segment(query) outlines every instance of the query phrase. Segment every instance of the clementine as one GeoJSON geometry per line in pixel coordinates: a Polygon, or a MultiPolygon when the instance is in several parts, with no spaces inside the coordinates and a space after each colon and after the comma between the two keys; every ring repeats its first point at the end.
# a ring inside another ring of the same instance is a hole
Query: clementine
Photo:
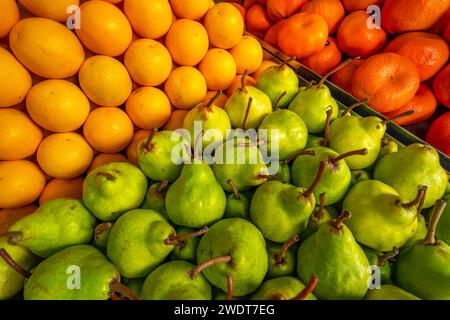
{"type": "Polygon", "coordinates": [[[316,53],[299,61],[307,67],[321,75],[324,75],[330,71],[335,67],[341,62],[342,56],[341,52],[338,47],[336,41],[331,37],[329,37],[326,45],[323,49],[316,53]]]}
{"type": "Polygon", "coordinates": [[[344,18],[345,14],[345,10],[340,0],[313,0],[308,2],[301,8],[301,12],[306,12],[315,13],[321,16],[326,20],[330,34],[334,33],[337,29],[339,25],[344,18]]]}

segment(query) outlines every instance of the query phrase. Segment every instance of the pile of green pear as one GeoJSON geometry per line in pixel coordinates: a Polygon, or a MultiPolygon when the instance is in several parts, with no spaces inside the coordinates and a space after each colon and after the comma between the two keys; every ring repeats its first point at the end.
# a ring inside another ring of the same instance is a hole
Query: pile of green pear
{"type": "Polygon", "coordinates": [[[298,76],[285,62],[264,71],[254,87],[243,84],[230,96],[223,109],[216,106],[213,99],[190,110],[184,121],[183,128],[190,138],[178,131],[155,131],[137,146],[139,167],[128,163],[108,163],[90,172],[85,179],[82,200],[58,199],[47,201],[34,213],[19,220],[5,233],[0,235],[0,299],[51,300],[220,300],[243,299],[266,300],[391,300],[450,299],[450,205],[450,191],[447,173],[440,165],[438,153],[430,145],[414,144],[404,147],[385,137],[388,121],[373,116],[362,118],[350,112],[356,105],[342,111],[323,80],[300,88],[298,76]],[[256,140],[237,134],[249,129],[269,131],[269,141],[256,140]],[[204,149],[217,147],[211,162],[202,158],[204,149]],[[201,122],[204,131],[194,136],[195,121],[201,122]],[[245,158],[245,163],[233,162],[240,152],[245,158]],[[278,171],[268,170],[276,162],[278,171]],[[209,134],[211,129],[222,134],[209,134]]]}

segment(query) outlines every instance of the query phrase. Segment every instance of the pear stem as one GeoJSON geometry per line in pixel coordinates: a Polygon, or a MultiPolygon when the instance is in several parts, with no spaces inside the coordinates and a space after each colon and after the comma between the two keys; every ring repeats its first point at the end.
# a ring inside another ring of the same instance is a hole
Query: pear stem
{"type": "Polygon", "coordinates": [[[322,146],[327,147],[328,147],[329,143],[329,137],[330,129],[331,119],[333,112],[332,108],[329,108],[326,113],[326,122],[325,126],[324,139],[321,144],[322,146]]]}
{"type": "Polygon", "coordinates": [[[363,100],[355,103],[348,107],[343,114],[342,117],[349,115],[351,111],[357,107],[358,107],[367,103],[370,100],[367,98],[363,100]]]}
{"type": "Polygon", "coordinates": [[[99,176],[107,177],[105,178],[109,181],[113,181],[117,178],[111,174],[107,172],[100,172],[96,175],[99,176]]]}
{"type": "Polygon", "coordinates": [[[314,212],[314,216],[320,220],[324,216],[325,200],[325,193],[321,193],[319,196],[319,206],[318,210],[314,212]]]}
{"type": "Polygon", "coordinates": [[[284,257],[287,252],[291,246],[297,243],[300,239],[299,235],[295,235],[292,237],[282,245],[282,246],[279,253],[276,255],[275,260],[276,264],[282,264],[284,261],[284,257]]]}
{"type": "Polygon", "coordinates": [[[382,124],[385,125],[401,118],[409,116],[414,114],[414,110],[410,110],[396,116],[392,118],[388,119],[382,121],[382,124]]]}
{"type": "Polygon", "coordinates": [[[297,153],[289,158],[285,160],[284,159],[284,164],[288,164],[297,158],[297,157],[302,156],[315,156],[316,154],[317,153],[313,150],[307,150],[305,151],[301,151],[297,153]]]}
{"type": "Polygon", "coordinates": [[[319,280],[317,276],[313,275],[312,274],[309,284],[292,300],[305,300],[309,294],[311,294],[316,287],[317,285],[319,280]]]}
{"type": "Polygon", "coordinates": [[[234,282],[232,277],[230,273],[227,273],[227,285],[228,283],[227,290],[227,299],[231,301],[233,296],[234,282]]]}
{"type": "Polygon", "coordinates": [[[232,180],[230,179],[228,179],[227,182],[229,184],[233,191],[234,197],[237,200],[241,199],[240,198],[239,192],[236,186],[232,180]]]}
{"type": "Polygon", "coordinates": [[[435,234],[437,225],[442,214],[447,205],[447,202],[443,200],[438,200],[435,205],[432,214],[429,224],[427,233],[424,242],[425,245],[434,245],[436,242],[435,234]]]}
{"type": "Polygon", "coordinates": [[[147,152],[151,151],[153,147],[151,142],[153,135],[153,130],[152,130],[149,135],[145,143],[145,151],[147,152]]]}
{"type": "Polygon", "coordinates": [[[164,240],[164,243],[167,245],[171,245],[174,243],[173,242],[185,240],[190,239],[201,236],[206,233],[209,229],[206,225],[205,227],[199,230],[189,234],[175,235],[177,234],[170,234],[168,238],[164,240]]]}
{"type": "Polygon", "coordinates": [[[194,143],[194,159],[200,160],[201,159],[200,156],[201,145],[202,139],[204,135],[204,131],[202,130],[198,135],[195,140],[194,143]]]}
{"type": "Polygon", "coordinates": [[[114,279],[110,284],[110,295],[111,297],[115,296],[117,297],[116,293],[118,293],[122,295],[128,299],[129,300],[139,300],[139,297],[133,291],[123,284],[121,283],[116,279],[114,279]]]}
{"type": "Polygon", "coordinates": [[[364,149],[356,150],[352,151],[342,154],[337,157],[332,159],[331,161],[333,164],[337,164],[340,161],[349,157],[357,155],[367,155],[368,151],[365,147],[364,149]]]}
{"type": "Polygon", "coordinates": [[[195,267],[190,271],[190,275],[191,279],[195,279],[198,275],[200,273],[207,268],[218,264],[225,263],[229,263],[232,259],[230,255],[226,255],[228,256],[222,256],[218,257],[205,261],[201,263],[195,267]]]}
{"type": "Polygon", "coordinates": [[[273,110],[277,110],[279,108],[279,104],[283,97],[286,96],[287,92],[285,91],[279,95],[274,104],[273,109],[273,110]]]}
{"type": "MultiPolygon", "coordinates": [[[[403,207],[407,209],[412,207],[415,206],[419,206],[424,199],[426,195],[427,190],[427,186],[424,186],[420,188],[414,200],[408,203],[402,204],[403,207]]],[[[423,207],[423,202],[422,205],[423,207]]]]}
{"type": "Polygon", "coordinates": [[[244,72],[244,73],[241,78],[241,88],[240,88],[243,93],[246,94],[247,94],[246,83],[245,85],[245,80],[249,74],[249,70],[247,68],[244,72]]]}
{"type": "Polygon", "coordinates": [[[19,265],[8,253],[4,248],[1,248],[0,251],[0,256],[10,267],[23,276],[28,279],[31,275],[31,273],[26,270],[19,265]]]}
{"type": "Polygon", "coordinates": [[[393,258],[399,254],[399,249],[396,247],[394,247],[393,250],[383,255],[378,257],[377,265],[380,267],[384,266],[385,263],[389,260],[393,258]]]}
{"type": "Polygon", "coordinates": [[[7,232],[0,235],[2,236],[6,236],[7,238],[8,243],[11,245],[17,245],[22,239],[22,232],[18,231],[10,231],[12,232],[7,232]]]}
{"type": "Polygon", "coordinates": [[[351,218],[351,213],[348,211],[344,211],[332,224],[334,228],[339,229],[341,229],[342,225],[342,222],[347,219],[351,218]]]}
{"type": "Polygon", "coordinates": [[[102,223],[96,226],[94,233],[94,239],[97,240],[102,233],[111,228],[113,224],[110,222],[104,222],[106,223],[102,223]]]}
{"type": "Polygon", "coordinates": [[[165,181],[161,181],[156,188],[156,191],[160,194],[164,193],[168,188],[169,184],[168,180],[163,180],[165,181]]]}
{"type": "Polygon", "coordinates": [[[314,193],[318,186],[325,172],[326,166],[325,161],[322,161],[321,160],[319,169],[315,179],[310,187],[302,194],[298,197],[302,197],[306,199],[308,198],[314,193]]]}
{"type": "Polygon", "coordinates": [[[294,56],[295,57],[290,57],[290,58],[284,61],[280,64],[278,65],[278,69],[280,69],[287,65],[291,62],[296,61],[296,57],[294,56]]]}
{"type": "Polygon", "coordinates": [[[218,89],[220,90],[211,98],[206,107],[209,109],[211,108],[214,103],[223,92],[222,89],[218,89]]]}
{"type": "Polygon", "coordinates": [[[245,130],[246,123],[250,112],[252,101],[253,103],[253,98],[251,97],[249,97],[248,103],[245,114],[244,119],[242,125],[242,129],[245,130]]]}
{"type": "Polygon", "coordinates": [[[345,60],[333,69],[326,74],[320,81],[317,86],[319,89],[323,86],[325,81],[332,75],[344,67],[352,61],[352,59],[350,58],[348,58],[345,60]]]}
{"type": "MultiPolygon", "coordinates": [[[[425,193],[417,207],[417,217],[419,220],[422,211],[423,209],[423,207],[425,199],[426,193],[425,193]]],[[[426,185],[425,188],[427,188],[426,185]]]]}

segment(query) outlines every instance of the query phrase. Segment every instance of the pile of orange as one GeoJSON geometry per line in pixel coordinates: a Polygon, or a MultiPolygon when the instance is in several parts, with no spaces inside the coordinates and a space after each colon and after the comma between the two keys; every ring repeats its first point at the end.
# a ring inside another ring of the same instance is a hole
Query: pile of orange
{"type": "MultiPolygon", "coordinates": [[[[32,0],[1,0],[0,8],[0,211],[13,210],[15,217],[32,212],[35,204],[57,197],[80,198],[84,175],[104,163],[122,161],[137,163],[137,145],[156,129],[179,129],[188,110],[212,97],[219,90],[232,93],[246,69],[252,74],[259,71],[263,60],[263,52],[260,43],[252,37],[244,36],[244,19],[238,7],[228,3],[215,4],[212,0],[67,0],[52,1],[32,0]],[[68,6],[79,6],[79,16],[76,11],[67,13],[68,6]]],[[[216,103],[223,105],[227,96],[222,96],[216,103]]]]}
{"type": "MultiPolygon", "coordinates": [[[[347,57],[355,59],[331,77],[333,82],[359,99],[368,99],[368,104],[374,109],[388,117],[392,117],[413,109],[415,114],[395,121],[400,125],[409,125],[433,119],[439,104],[450,109],[449,43],[450,39],[450,0],[247,0],[235,1],[234,5],[245,11],[247,30],[292,57],[296,57],[302,64],[322,75],[331,70],[347,57]]],[[[442,126],[440,119],[428,136],[428,141],[450,155],[449,126],[442,126]],[[436,128],[438,124],[441,130],[439,135],[436,128]]]]}

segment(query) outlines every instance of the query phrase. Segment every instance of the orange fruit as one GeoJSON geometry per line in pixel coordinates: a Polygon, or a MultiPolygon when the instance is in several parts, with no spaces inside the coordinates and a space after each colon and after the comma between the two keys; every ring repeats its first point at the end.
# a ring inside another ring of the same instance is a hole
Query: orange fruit
{"type": "Polygon", "coordinates": [[[259,42],[254,38],[250,36],[243,36],[237,45],[230,50],[230,52],[236,62],[237,70],[237,74],[244,74],[247,69],[250,74],[257,70],[261,65],[263,58],[263,51],[261,46],[259,42]]]}
{"type": "Polygon", "coordinates": [[[449,156],[450,156],[450,146],[449,142],[450,138],[450,112],[446,112],[434,121],[431,126],[426,136],[426,141],[449,156]]]}
{"type": "Polygon", "coordinates": [[[42,206],[46,201],[54,199],[65,198],[77,199],[82,200],[82,191],[84,178],[79,177],[72,179],[53,179],[49,182],[48,182],[39,198],[39,205],[42,206]]]}
{"type": "Polygon", "coordinates": [[[16,59],[10,52],[5,49],[0,47],[0,88],[1,86],[0,95],[0,108],[13,106],[18,104],[23,101],[31,87],[32,83],[32,79],[29,73],[16,59]]]}
{"type": "Polygon", "coordinates": [[[173,10],[177,17],[186,19],[197,20],[201,19],[205,15],[209,8],[211,3],[210,0],[169,0],[171,6],[173,10]]]}
{"type": "Polygon", "coordinates": [[[127,157],[129,162],[138,166],[138,159],[137,152],[138,144],[143,140],[147,139],[152,131],[148,130],[139,130],[134,133],[133,138],[126,151],[127,157]]]}
{"type": "Polygon", "coordinates": [[[339,46],[343,52],[352,57],[362,56],[365,57],[372,55],[382,49],[387,39],[387,34],[383,29],[371,28],[367,27],[369,16],[366,11],[359,10],[354,12],[353,12],[344,18],[337,32],[337,38],[339,46]]]}
{"type": "Polygon", "coordinates": [[[278,22],[269,29],[264,37],[264,41],[270,45],[276,48],[278,48],[278,36],[280,29],[281,31],[282,24],[287,20],[281,20],[278,22]]]}
{"type": "Polygon", "coordinates": [[[381,15],[381,19],[382,27],[390,33],[400,33],[408,31],[417,31],[429,29],[434,25],[450,6],[450,0],[412,0],[386,0],[382,8],[381,15]]]}
{"type": "Polygon", "coordinates": [[[369,99],[368,104],[377,111],[384,113],[395,111],[406,104],[413,99],[420,85],[420,77],[418,71],[410,60],[396,53],[381,53],[368,58],[355,72],[352,79],[352,93],[360,100],[369,99]]]}
{"type": "Polygon", "coordinates": [[[449,47],[446,41],[439,36],[431,33],[423,32],[411,32],[400,35],[392,40],[385,48],[385,52],[395,52],[411,60],[418,70],[420,75],[421,81],[427,80],[433,77],[446,63],[449,57],[449,47]]]}
{"type": "Polygon", "coordinates": [[[272,25],[272,23],[267,13],[266,9],[262,6],[258,4],[256,4],[247,10],[246,15],[246,20],[247,28],[251,31],[267,31],[272,25]]]}
{"type": "Polygon", "coordinates": [[[267,9],[269,17],[274,21],[278,21],[289,17],[300,10],[301,8],[308,0],[288,0],[290,1],[282,0],[267,0],[267,9]]]}
{"type": "Polygon", "coordinates": [[[313,0],[308,2],[301,8],[301,12],[306,12],[315,13],[323,17],[327,22],[330,34],[334,33],[338,27],[345,15],[345,10],[340,0],[313,0]]]}
{"type": "Polygon", "coordinates": [[[0,38],[6,37],[15,24],[19,21],[20,17],[18,8],[15,0],[4,0],[0,2],[0,38]]]}
{"type": "Polygon", "coordinates": [[[329,37],[326,45],[323,49],[316,53],[299,61],[307,67],[321,75],[324,75],[330,71],[340,63],[342,58],[342,55],[336,42],[332,37],[329,37]]]}
{"type": "Polygon", "coordinates": [[[79,0],[60,0],[56,1],[38,0],[19,0],[20,3],[30,12],[39,17],[43,17],[47,18],[61,22],[66,22],[70,15],[67,11],[70,6],[79,6],[79,0]]]}
{"type": "Polygon", "coordinates": [[[344,90],[350,93],[351,93],[352,85],[352,78],[354,73],[365,60],[363,59],[355,59],[336,72],[332,75],[331,76],[331,81],[339,87],[344,90]]]}
{"type": "Polygon", "coordinates": [[[368,7],[372,5],[378,5],[380,8],[384,0],[341,0],[343,5],[344,5],[346,11],[351,12],[358,10],[367,10],[368,7]]]}
{"type": "MultiPolygon", "coordinates": [[[[245,22],[246,14],[246,10],[242,4],[235,2],[230,2],[230,4],[231,4],[237,8],[241,14],[242,17],[245,22]]],[[[211,5],[210,8],[215,5],[215,4],[214,0],[213,0],[211,5]]]]}
{"type": "Polygon", "coordinates": [[[93,150],[82,136],[76,133],[71,132],[67,133],[58,133],[52,134],[43,139],[37,151],[37,161],[42,170],[50,176],[55,178],[68,179],[77,177],[84,173],[87,170],[91,163],[93,158],[93,150]]]}
{"type": "Polygon", "coordinates": [[[165,131],[166,130],[175,130],[181,128],[183,128],[183,123],[184,119],[189,111],[187,110],[174,110],[171,114],[170,118],[169,119],[164,126],[165,131]]]}
{"type": "Polygon", "coordinates": [[[107,107],[118,106],[125,103],[131,93],[132,87],[132,82],[129,74],[124,65],[114,58],[108,56],[98,55],[91,57],[84,62],[79,71],[79,82],[82,89],[86,96],[96,104],[107,107]]]}
{"type": "Polygon", "coordinates": [[[89,173],[99,167],[103,165],[108,163],[119,162],[128,162],[127,158],[122,154],[118,153],[111,154],[107,153],[98,153],[94,158],[87,172],[89,173]]]}
{"type": "MultiPolygon", "coordinates": [[[[218,107],[223,108],[228,99],[227,95],[224,93],[223,93],[214,101],[214,105],[215,105],[218,107]]],[[[217,91],[208,91],[207,95],[206,96],[202,102],[206,104],[211,101],[211,100],[217,93],[217,91]]]]}
{"type": "Polygon", "coordinates": [[[435,94],[438,99],[445,107],[450,108],[450,64],[447,64],[439,73],[434,79],[433,82],[433,89],[435,94]]]}
{"type": "Polygon", "coordinates": [[[133,134],[133,126],[132,122],[126,113],[120,109],[112,107],[100,107],[92,111],[89,115],[83,127],[83,133],[86,139],[93,148],[105,153],[116,153],[124,149],[131,141],[133,134]]]}
{"type": "Polygon", "coordinates": [[[244,31],[244,21],[238,9],[231,4],[222,2],[215,5],[208,11],[205,17],[204,24],[209,36],[209,39],[212,45],[219,48],[226,49],[230,49],[239,43],[244,31]]]}
{"type": "Polygon", "coordinates": [[[152,87],[141,87],[134,91],[130,96],[126,104],[126,112],[134,124],[141,129],[148,129],[159,128],[163,126],[165,122],[169,119],[171,111],[170,101],[164,92],[159,89],[152,87]]]}
{"type": "Polygon", "coordinates": [[[436,110],[437,106],[437,101],[431,89],[425,85],[421,84],[413,99],[403,106],[397,110],[389,113],[385,113],[386,118],[392,118],[411,110],[415,112],[411,115],[402,117],[396,120],[395,119],[395,123],[402,125],[410,125],[422,122],[427,120],[433,115],[436,110]]]}
{"type": "Polygon", "coordinates": [[[134,31],[142,37],[146,38],[155,39],[161,38],[163,36],[167,33],[172,23],[172,11],[169,2],[166,0],[154,0],[150,1],[146,0],[125,0],[124,2],[123,9],[129,20],[134,31]]]}
{"type": "Polygon", "coordinates": [[[44,175],[37,165],[30,161],[24,160],[17,160],[13,161],[0,161],[0,208],[4,208],[9,209],[22,207],[30,204],[38,198],[44,188],[46,181],[44,175]]]}
{"type": "Polygon", "coordinates": [[[173,106],[180,109],[191,109],[204,99],[207,93],[207,85],[205,79],[200,71],[192,67],[182,66],[174,69],[165,83],[164,90],[173,106]]]}
{"type": "Polygon", "coordinates": [[[81,28],[74,30],[84,46],[85,46],[94,53],[111,56],[118,56],[125,52],[132,40],[132,29],[128,20],[121,10],[112,4],[104,1],[96,0],[91,0],[80,5],[80,16],[81,28]]]}
{"type": "MultiPolygon", "coordinates": [[[[241,87],[241,84],[243,75],[237,75],[230,87],[225,91],[225,92],[227,96],[231,96],[237,89],[241,87]]],[[[244,80],[245,85],[252,86],[256,86],[256,81],[253,77],[249,76],[246,76],[244,80]]]]}
{"type": "Polygon", "coordinates": [[[0,108],[0,160],[16,160],[25,158],[34,154],[38,147],[43,137],[41,129],[23,112],[9,108],[0,108]]]}
{"type": "Polygon", "coordinates": [[[208,35],[205,28],[198,22],[186,19],[181,19],[174,22],[170,28],[166,36],[165,43],[174,61],[179,65],[194,66],[198,64],[205,56],[208,50],[209,43],[208,40],[208,35]]]}
{"type": "Polygon", "coordinates": [[[263,60],[260,66],[251,76],[256,80],[257,80],[262,73],[263,72],[270,67],[278,65],[273,61],[271,60],[263,60]]]}
{"type": "Polygon", "coordinates": [[[281,24],[278,34],[278,45],[283,52],[289,56],[296,57],[299,59],[307,57],[323,49],[327,41],[328,33],[328,25],[324,18],[317,14],[304,12],[290,17],[281,24]]]}
{"type": "Polygon", "coordinates": [[[12,209],[0,209],[0,233],[4,233],[8,231],[11,226],[16,222],[24,217],[29,215],[33,213],[38,209],[37,205],[32,204],[23,207],[12,209]]]}
{"type": "Polygon", "coordinates": [[[11,49],[19,61],[30,71],[42,77],[47,78],[60,79],[70,77],[77,73],[85,58],[84,50],[80,42],[72,31],[65,26],[53,20],[45,18],[28,18],[22,20],[16,24],[10,32],[9,39],[11,49]]]}
{"type": "Polygon", "coordinates": [[[129,72],[133,80],[139,84],[145,86],[158,86],[166,80],[170,74],[172,69],[172,58],[167,48],[157,41],[149,39],[140,39],[133,42],[127,50],[124,57],[124,64],[129,72]]]}
{"type": "Polygon", "coordinates": [[[37,84],[30,90],[26,100],[27,109],[29,114],[34,121],[45,129],[55,132],[65,132],[74,131],[80,128],[86,119],[90,111],[90,105],[88,100],[82,91],[74,84],[65,80],[46,80],[37,84]]]}
{"type": "Polygon", "coordinates": [[[236,75],[237,68],[236,63],[232,55],[227,51],[223,49],[215,48],[209,50],[200,64],[199,69],[203,75],[206,81],[208,89],[213,90],[225,89],[229,87],[233,81],[236,75]]]}

